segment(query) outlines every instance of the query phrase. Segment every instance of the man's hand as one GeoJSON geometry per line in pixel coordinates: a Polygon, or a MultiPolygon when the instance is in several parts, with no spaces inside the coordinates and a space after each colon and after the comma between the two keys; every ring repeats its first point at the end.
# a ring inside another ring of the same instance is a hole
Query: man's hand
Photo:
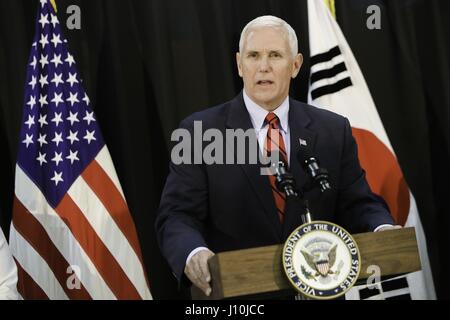
{"type": "Polygon", "coordinates": [[[208,259],[212,257],[215,254],[211,251],[206,249],[198,252],[194,255],[192,257],[187,264],[184,271],[186,275],[193,284],[204,292],[208,296],[210,295],[212,290],[209,283],[211,280],[211,276],[209,270],[208,263],[208,259]]]}
{"type": "Polygon", "coordinates": [[[403,227],[400,225],[394,225],[390,226],[390,225],[388,226],[384,226],[378,229],[377,232],[386,231],[391,230],[400,229],[403,227]]]}

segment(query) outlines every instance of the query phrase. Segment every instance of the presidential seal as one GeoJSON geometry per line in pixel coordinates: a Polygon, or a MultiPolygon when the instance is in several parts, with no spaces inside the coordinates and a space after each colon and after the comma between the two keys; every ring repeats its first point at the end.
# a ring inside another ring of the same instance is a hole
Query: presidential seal
{"type": "Polygon", "coordinates": [[[360,272],[361,260],[358,248],[356,243],[352,236],[343,228],[333,223],[322,221],[315,221],[303,225],[297,228],[288,238],[284,246],[282,256],[283,268],[291,284],[302,294],[310,298],[317,299],[331,299],[336,298],[344,294],[354,285],[358,278],[360,272]]]}

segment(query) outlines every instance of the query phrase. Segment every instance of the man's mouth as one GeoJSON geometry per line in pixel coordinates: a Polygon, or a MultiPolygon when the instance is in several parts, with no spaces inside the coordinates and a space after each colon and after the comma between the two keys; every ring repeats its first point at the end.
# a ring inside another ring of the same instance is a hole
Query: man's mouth
{"type": "Polygon", "coordinates": [[[268,85],[272,85],[274,82],[270,80],[259,80],[258,82],[257,80],[257,85],[268,86],[268,85]]]}

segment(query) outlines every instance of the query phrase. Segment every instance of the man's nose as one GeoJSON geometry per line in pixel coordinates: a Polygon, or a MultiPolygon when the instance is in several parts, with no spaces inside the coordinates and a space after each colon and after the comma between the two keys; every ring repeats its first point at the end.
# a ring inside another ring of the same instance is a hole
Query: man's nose
{"type": "Polygon", "coordinates": [[[271,67],[270,64],[268,57],[264,56],[263,56],[260,61],[259,68],[259,72],[269,72],[271,67]]]}

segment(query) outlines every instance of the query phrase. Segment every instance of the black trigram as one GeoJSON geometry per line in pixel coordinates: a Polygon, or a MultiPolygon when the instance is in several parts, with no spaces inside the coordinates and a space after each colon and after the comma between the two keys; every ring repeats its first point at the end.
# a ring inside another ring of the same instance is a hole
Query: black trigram
{"type": "MultiPolygon", "coordinates": [[[[336,46],[326,52],[315,55],[311,57],[311,69],[316,65],[327,62],[334,64],[331,68],[325,69],[318,71],[312,73],[310,79],[310,85],[312,86],[314,83],[324,79],[329,79],[334,77],[343,72],[347,72],[347,68],[344,61],[340,62],[334,62],[332,59],[341,56],[342,58],[340,47],[336,46]]],[[[311,94],[312,100],[314,100],[322,96],[337,92],[347,87],[352,86],[352,82],[350,76],[346,76],[346,77],[332,84],[326,84],[312,90],[311,94]]],[[[344,59],[337,59],[342,60],[344,59]]]]}
{"type": "Polygon", "coordinates": [[[377,285],[373,289],[365,288],[359,289],[359,296],[360,300],[411,300],[411,296],[410,291],[406,277],[383,281],[377,285]]]}

